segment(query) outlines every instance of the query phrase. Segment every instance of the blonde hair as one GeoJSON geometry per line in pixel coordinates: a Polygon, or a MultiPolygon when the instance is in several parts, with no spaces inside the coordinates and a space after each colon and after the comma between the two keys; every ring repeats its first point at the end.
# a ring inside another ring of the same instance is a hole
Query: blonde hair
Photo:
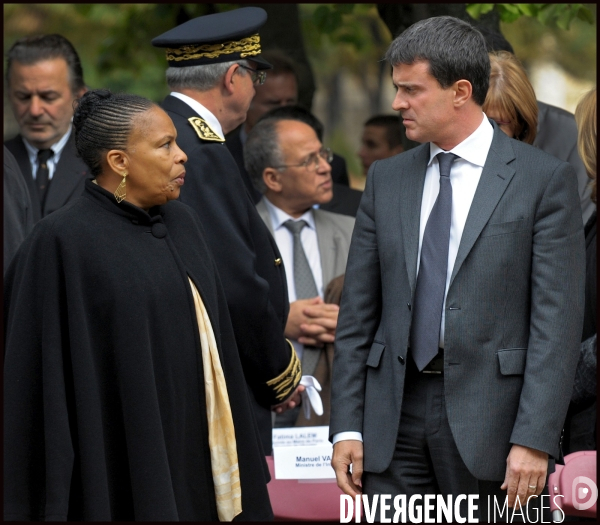
{"type": "Polygon", "coordinates": [[[575,118],[578,128],[578,151],[583,162],[589,177],[592,179],[591,186],[592,190],[591,195],[592,201],[596,204],[596,175],[597,151],[596,147],[597,143],[597,95],[595,87],[582,97],[575,111],[575,118]]]}
{"type": "Polygon", "coordinates": [[[495,109],[504,117],[508,119],[514,130],[514,138],[529,144],[533,143],[536,138],[538,109],[534,90],[521,63],[512,53],[504,51],[490,53],[491,72],[489,87],[483,107],[483,111],[495,109]]]}

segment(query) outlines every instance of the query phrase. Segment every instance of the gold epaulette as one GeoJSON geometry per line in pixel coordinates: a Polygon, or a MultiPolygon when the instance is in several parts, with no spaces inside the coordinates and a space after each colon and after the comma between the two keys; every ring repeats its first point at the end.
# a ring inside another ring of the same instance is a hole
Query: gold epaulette
{"type": "Polygon", "coordinates": [[[205,120],[199,117],[192,117],[187,120],[192,126],[196,132],[200,139],[204,140],[220,142],[225,142],[225,139],[222,138],[214,131],[212,129],[205,120]]]}
{"type": "Polygon", "coordinates": [[[301,378],[301,364],[299,359],[291,342],[286,339],[291,348],[291,360],[286,370],[276,377],[266,382],[266,384],[271,387],[276,394],[276,399],[282,401],[291,395],[301,378]]]}

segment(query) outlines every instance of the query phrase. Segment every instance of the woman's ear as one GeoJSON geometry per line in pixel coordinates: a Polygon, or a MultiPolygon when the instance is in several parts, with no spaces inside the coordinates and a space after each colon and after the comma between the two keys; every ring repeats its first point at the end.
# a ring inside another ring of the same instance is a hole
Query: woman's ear
{"type": "Polygon", "coordinates": [[[113,171],[120,175],[123,175],[123,173],[127,173],[129,169],[129,159],[127,155],[124,151],[120,150],[110,150],[106,156],[106,162],[109,168],[113,171]]]}

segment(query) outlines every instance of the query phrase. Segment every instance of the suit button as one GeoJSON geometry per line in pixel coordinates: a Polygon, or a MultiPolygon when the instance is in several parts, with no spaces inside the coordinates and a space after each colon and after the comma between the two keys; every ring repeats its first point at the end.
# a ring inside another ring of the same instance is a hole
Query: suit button
{"type": "Polygon", "coordinates": [[[280,266],[282,263],[282,259],[280,258],[276,258],[274,262],[275,266],[280,266]]]}
{"type": "Polygon", "coordinates": [[[401,362],[399,363],[403,365],[405,364],[405,360],[402,356],[398,356],[398,361],[401,362]]]}
{"type": "Polygon", "coordinates": [[[411,311],[411,303],[407,303],[407,308],[408,306],[409,311],[411,311]]]}

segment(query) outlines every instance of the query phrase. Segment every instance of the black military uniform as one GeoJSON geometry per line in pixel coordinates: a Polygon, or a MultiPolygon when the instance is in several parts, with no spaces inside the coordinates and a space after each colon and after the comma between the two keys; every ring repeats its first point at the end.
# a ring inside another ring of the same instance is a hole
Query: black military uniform
{"type": "MultiPolygon", "coordinates": [[[[177,143],[187,155],[185,184],[181,188],[180,200],[194,208],[199,215],[222,280],[245,376],[254,397],[254,406],[265,454],[270,454],[272,445],[270,406],[286,399],[298,385],[301,376],[300,363],[291,345],[283,336],[289,308],[284,267],[275,242],[257,212],[233,158],[224,143],[224,139],[189,105],[176,97],[168,96],[161,105],[172,119],[177,130],[177,143]]],[[[266,11],[250,7],[193,19],[154,39],[152,45],[167,48],[167,57],[170,67],[186,67],[250,58],[260,70],[271,67],[260,56],[260,41],[256,30],[266,22],[266,11]]]]}

